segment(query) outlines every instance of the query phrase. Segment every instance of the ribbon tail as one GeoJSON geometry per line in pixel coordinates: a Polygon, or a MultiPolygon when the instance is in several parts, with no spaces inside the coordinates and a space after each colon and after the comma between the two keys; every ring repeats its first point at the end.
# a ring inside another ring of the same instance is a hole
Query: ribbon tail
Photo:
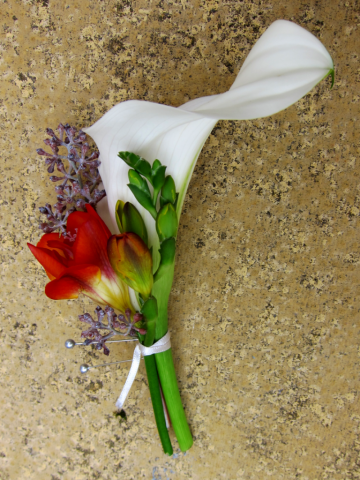
{"type": "MultiPolygon", "coordinates": [[[[158,341],[151,347],[146,347],[138,343],[134,351],[133,358],[130,370],[127,378],[123,388],[119,397],[116,403],[116,407],[120,410],[122,409],[128,394],[135,379],[140,363],[141,355],[147,356],[163,352],[171,348],[170,335],[169,331],[167,334],[158,341]]],[[[166,419],[166,413],[165,416],[166,419]]]]}
{"type": "Polygon", "coordinates": [[[141,350],[138,344],[134,350],[133,358],[130,370],[127,378],[123,388],[119,397],[116,403],[116,406],[119,410],[122,409],[125,402],[128,394],[135,379],[140,364],[141,356],[141,350]]]}

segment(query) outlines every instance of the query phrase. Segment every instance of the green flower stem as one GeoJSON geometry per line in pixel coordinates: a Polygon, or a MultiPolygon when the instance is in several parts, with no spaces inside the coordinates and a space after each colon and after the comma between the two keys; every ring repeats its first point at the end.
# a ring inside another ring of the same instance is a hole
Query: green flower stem
{"type": "MultiPolygon", "coordinates": [[[[162,398],[156,362],[154,355],[144,357],[150,393],[157,427],[161,442],[165,453],[172,456],[173,451],[165,419],[162,398]]],[[[157,302],[153,297],[147,300],[143,306],[142,311],[146,319],[146,335],[143,342],[144,346],[149,347],[154,343],[156,324],[158,316],[157,302]]]]}
{"type": "Polygon", "coordinates": [[[155,354],[156,362],[163,392],[173,428],[179,444],[180,449],[185,452],[192,446],[193,440],[183,407],[178,387],[171,349],[167,350],[167,351],[155,354]]]}
{"type": "MultiPolygon", "coordinates": [[[[186,451],[192,446],[193,442],[192,436],[187,421],[183,407],[178,387],[171,349],[167,351],[155,354],[156,363],[163,393],[174,430],[181,450],[186,451]]],[[[157,300],[158,314],[156,325],[155,342],[163,337],[168,331],[168,316],[167,312],[168,302],[174,274],[174,262],[165,265],[161,264],[155,276],[152,294],[157,300]]]]}
{"type": "Polygon", "coordinates": [[[171,456],[173,453],[173,451],[168,431],[165,420],[160,388],[158,375],[156,363],[154,355],[144,356],[145,365],[147,374],[150,393],[154,412],[155,419],[163,449],[165,453],[171,456]]]}
{"type": "Polygon", "coordinates": [[[154,279],[154,283],[152,291],[152,295],[155,297],[157,301],[158,315],[156,323],[155,337],[155,341],[157,341],[163,337],[168,331],[168,302],[172,286],[174,274],[174,260],[170,263],[166,264],[161,263],[158,270],[155,275],[154,279]]]}

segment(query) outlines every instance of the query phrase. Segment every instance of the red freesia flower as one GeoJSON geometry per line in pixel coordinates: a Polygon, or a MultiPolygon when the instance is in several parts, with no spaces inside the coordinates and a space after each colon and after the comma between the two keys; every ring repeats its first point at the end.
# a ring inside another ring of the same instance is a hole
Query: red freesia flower
{"type": "Polygon", "coordinates": [[[85,212],[73,212],[67,219],[67,231],[76,236],[75,241],[71,241],[63,236],[53,233],[43,235],[36,247],[28,243],[31,252],[44,268],[51,281],[45,286],[45,292],[48,297],[55,300],[64,299],[73,299],[78,297],[79,293],[83,293],[98,303],[108,305],[123,312],[128,308],[133,309],[130,301],[128,288],[113,270],[107,252],[107,243],[112,234],[103,221],[91,206],[87,204],[85,212]]]}

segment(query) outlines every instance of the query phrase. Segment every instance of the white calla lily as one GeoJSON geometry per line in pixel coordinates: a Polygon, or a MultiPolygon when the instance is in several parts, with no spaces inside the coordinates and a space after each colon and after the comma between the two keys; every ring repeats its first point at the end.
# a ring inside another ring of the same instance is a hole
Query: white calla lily
{"type": "MultiPolygon", "coordinates": [[[[140,155],[151,163],[157,158],[167,167],[166,173],[172,176],[180,194],[177,209],[179,216],[190,179],[198,157],[205,142],[218,120],[223,119],[239,120],[259,118],[274,114],[293,104],[307,93],[326,76],[334,72],[333,62],[328,52],[318,39],[310,33],[292,22],[279,20],[271,25],[254,46],[244,63],[230,90],[224,93],[196,99],[176,108],[149,102],[132,100],[123,102],[114,107],[92,126],[84,130],[95,140],[99,149],[101,163],[100,172],[107,195],[108,208],[112,221],[113,231],[117,231],[115,219],[115,205],[118,200],[129,201],[136,205],[143,216],[148,230],[149,242],[153,247],[154,256],[157,255],[158,240],[153,219],[137,202],[127,185],[129,168],[118,156],[119,151],[128,151],[140,155]]],[[[155,266],[158,259],[154,257],[155,266]]]]}

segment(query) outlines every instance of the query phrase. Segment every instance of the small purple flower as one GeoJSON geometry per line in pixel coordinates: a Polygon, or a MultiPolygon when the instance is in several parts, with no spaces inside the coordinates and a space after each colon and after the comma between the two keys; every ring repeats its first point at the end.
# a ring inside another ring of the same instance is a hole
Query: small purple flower
{"type": "Polygon", "coordinates": [[[50,181],[61,184],[56,185],[57,202],[53,207],[48,204],[38,210],[47,216],[47,222],[43,222],[38,226],[45,233],[59,232],[67,236],[66,224],[69,214],[76,210],[85,210],[85,205],[89,204],[95,208],[98,202],[106,196],[106,191],[97,189],[101,183],[98,168],[100,164],[98,151],[92,149],[86,141],[86,134],[67,124],[58,124],[58,137],[51,128],[47,128],[46,132],[51,138],[45,139],[44,143],[51,148],[52,152],[47,152],[41,148],[37,149],[38,155],[46,157],[45,162],[48,173],[54,173],[55,167],[61,175],[50,175],[50,181]],[[61,154],[60,149],[65,151],[61,154]]]}

